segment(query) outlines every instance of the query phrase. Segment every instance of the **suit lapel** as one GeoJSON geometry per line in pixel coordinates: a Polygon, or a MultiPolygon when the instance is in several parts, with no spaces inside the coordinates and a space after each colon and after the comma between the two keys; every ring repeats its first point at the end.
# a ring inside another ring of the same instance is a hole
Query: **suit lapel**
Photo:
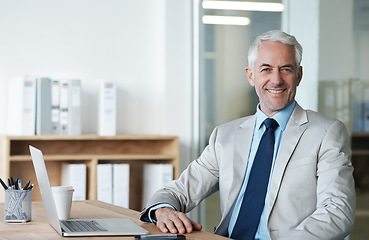
{"type": "Polygon", "coordinates": [[[254,128],[256,119],[256,115],[251,116],[246,118],[246,119],[239,127],[235,132],[233,154],[234,154],[233,165],[233,180],[228,197],[227,202],[224,209],[224,213],[228,213],[224,218],[221,225],[229,227],[228,226],[230,215],[230,211],[232,211],[233,205],[238,195],[242,185],[246,169],[249,153],[253,136],[254,128]]]}
{"type": "Polygon", "coordinates": [[[308,121],[306,115],[306,111],[304,110],[296,103],[296,107],[289,120],[284,133],[283,134],[277,156],[273,172],[269,195],[269,215],[272,210],[279,191],[283,176],[287,165],[298,143],[298,142],[306,128],[307,127],[301,126],[308,121]]]}
{"type": "Polygon", "coordinates": [[[254,129],[256,119],[256,115],[254,115],[249,118],[243,123],[235,134],[235,142],[233,152],[234,150],[233,173],[233,182],[232,187],[230,193],[229,199],[232,202],[227,204],[232,204],[237,197],[242,184],[245,173],[249,155],[254,129]]]}

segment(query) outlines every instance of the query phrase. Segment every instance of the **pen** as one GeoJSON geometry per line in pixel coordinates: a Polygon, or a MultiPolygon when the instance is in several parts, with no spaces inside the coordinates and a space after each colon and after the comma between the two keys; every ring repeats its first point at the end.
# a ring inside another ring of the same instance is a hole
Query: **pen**
{"type": "Polygon", "coordinates": [[[9,182],[9,188],[13,189],[13,182],[11,178],[10,179],[8,182],[9,182]]]}
{"type": "Polygon", "coordinates": [[[8,188],[1,178],[0,177],[0,182],[4,189],[7,190],[8,188]]]}
{"type": "Polygon", "coordinates": [[[30,181],[27,181],[27,182],[23,188],[23,190],[27,190],[30,183],[30,181]]]}
{"type": "Polygon", "coordinates": [[[135,236],[135,239],[177,239],[181,240],[186,239],[186,237],[185,235],[169,234],[159,234],[155,235],[143,235],[135,236]]]}
{"type": "Polygon", "coordinates": [[[13,179],[12,184],[13,188],[16,190],[18,190],[18,186],[17,179],[15,182],[13,179]]]}
{"type": "Polygon", "coordinates": [[[14,182],[14,186],[16,190],[19,190],[18,183],[18,177],[14,182]]]}
{"type": "Polygon", "coordinates": [[[10,178],[11,180],[11,185],[13,186],[14,185],[14,181],[12,177],[10,178]]]}
{"type": "Polygon", "coordinates": [[[23,190],[22,189],[21,179],[19,179],[17,180],[18,188],[19,190],[23,190]]]}

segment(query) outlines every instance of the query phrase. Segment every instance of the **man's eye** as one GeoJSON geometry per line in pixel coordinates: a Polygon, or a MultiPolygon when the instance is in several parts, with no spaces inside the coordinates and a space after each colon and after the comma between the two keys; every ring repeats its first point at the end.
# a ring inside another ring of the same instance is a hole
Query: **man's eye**
{"type": "Polygon", "coordinates": [[[281,71],[284,72],[292,72],[292,69],[288,68],[282,68],[281,71]]]}
{"type": "Polygon", "coordinates": [[[264,68],[260,71],[263,72],[269,72],[273,69],[269,68],[264,68]]]}

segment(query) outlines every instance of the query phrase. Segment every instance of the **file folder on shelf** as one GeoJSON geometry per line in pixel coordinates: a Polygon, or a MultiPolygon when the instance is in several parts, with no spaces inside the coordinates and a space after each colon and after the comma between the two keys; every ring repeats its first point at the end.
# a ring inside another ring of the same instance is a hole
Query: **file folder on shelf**
{"type": "Polygon", "coordinates": [[[144,164],[143,173],[143,192],[142,207],[146,207],[145,206],[149,198],[158,190],[163,187],[169,182],[174,179],[173,178],[173,165],[169,164],[157,164],[153,163],[153,164],[149,163],[151,164],[144,164]]]}
{"type": "Polygon", "coordinates": [[[59,80],[52,80],[51,93],[51,116],[52,130],[52,134],[56,135],[60,134],[60,125],[59,121],[60,117],[60,84],[59,80]]]}
{"type": "Polygon", "coordinates": [[[129,189],[130,169],[129,164],[113,164],[113,204],[116,205],[127,208],[129,208],[129,189]]]}
{"type": "Polygon", "coordinates": [[[46,135],[51,134],[52,129],[51,118],[51,79],[46,77],[42,77],[44,78],[38,78],[37,80],[36,95],[36,134],[39,135],[46,135]]]}
{"type": "Polygon", "coordinates": [[[113,202],[113,194],[112,196],[113,190],[113,180],[112,176],[113,170],[112,164],[98,164],[97,167],[97,200],[105,202],[112,204],[113,202]]]}
{"type": "Polygon", "coordinates": [[[99,94],[98,113],[98,134],[101,136],[112,136],[116,135],[116,107],[117,103],[116,94],[116,83],[113,81],[104,80],[100,80],[99,94]]]}
{"type": "Polygon", "coordinates": [[[81,135],[81,100],[81,81],[78,79],[70,79],[68,80],[62,80],[60,88],[60,131],[62,135],[81,135]]]}
{"type": "Polygon", "coordinates": [[[86,168],[86,164],[82,163],[64,163],[62,164],[61,179],[61,185],[66,186],[73,186],[74,190],[73,199],[73,201],[80,200],[86,200],[86,185],[87,181],[86,168]]]}
{"type": "Polygon", "coordinates": [[[14,78],[9,81],[8,90],[8,100],[7,123],[7,135],[35,135],[35,126],[36,104],[36,78],[27,76],[23,77],[14,78]]]}

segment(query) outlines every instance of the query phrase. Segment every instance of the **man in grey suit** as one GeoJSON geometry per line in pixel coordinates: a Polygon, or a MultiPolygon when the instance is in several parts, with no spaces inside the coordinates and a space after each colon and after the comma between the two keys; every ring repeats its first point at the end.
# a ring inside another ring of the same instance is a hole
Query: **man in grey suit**
{"type": "Polygon", "coordinates": [[[199,158],[191,163],[179,178],[158,191],[149,201],[141,216],[141,220],[154,222],[162,232],[187,233],[201,229],[201,225],[190,220],[185,214],[199,204],[202,200],[216,191],[220,192],[222,220],[214,233],[239,239],[325,239],[344,239],[353,228],[355,212],[355,192],[353,176],[353,168],[350,162],[351,151],[348,133],[344,125],[338,120],[329,118],[312,111],[302,109],[295,101],[296,90],[302,78],[302,69],[300,65],[302,57],[302,47],[294,37],[281,31],[271,31],[258,36],[250,48],[248,57],[249,65],[245,70],[249,83],[254,86],[260,101],[255,115],[235,120],[216,127],[211,135],[208,145],[199,158]],[[245,222],[241,209],[251,203],[244,200],[251,183],[252,168],[258,161],[256,156],[259,144],[266,129],[265,119],[272,119],[278,123],[274,132],[271,165],[266,182],[266,192],[263,196],[261,214],[257,216],[252,236],[247,238],[233,233],[245,222]]]}

